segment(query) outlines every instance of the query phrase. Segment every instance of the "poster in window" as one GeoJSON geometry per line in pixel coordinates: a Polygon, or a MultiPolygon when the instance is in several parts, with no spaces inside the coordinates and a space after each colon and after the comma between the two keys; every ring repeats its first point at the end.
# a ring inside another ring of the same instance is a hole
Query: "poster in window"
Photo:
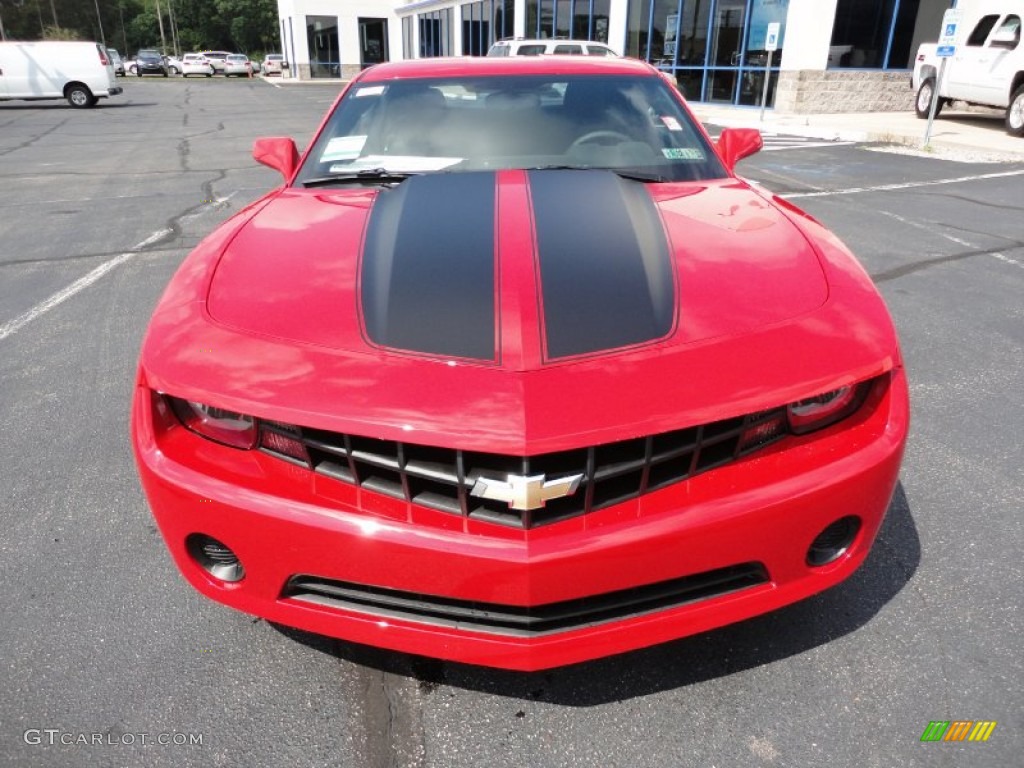
{"type": "Polygon", "coordinates": [[[774,23],[780,23],[780,32],[778,38],[778,50],[783,48],[788,10],[789,0],[753,0],[751,7],[751,14],[746,49],[748,51],[764,51],[768,25],[774,23]]]}

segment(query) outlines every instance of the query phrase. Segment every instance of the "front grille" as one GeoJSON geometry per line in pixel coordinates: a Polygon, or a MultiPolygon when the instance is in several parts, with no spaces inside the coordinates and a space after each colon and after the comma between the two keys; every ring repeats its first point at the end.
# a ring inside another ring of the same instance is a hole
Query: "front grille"
{"type": "Polygon", "coordinates": [[[591,447],[531,456],[519,456],[448,449],[263,422],[262,451],[294,462],[294,458],[273,449],[276,435],[303,443],[310,460],[308,467],[319,474],[375,492],[448,513],[524,528],[553,523],[630,500],[728,463],[783,437],[786,429],[777,429],[783,409],[776,409],[688,428],[591,447]],[[481,498],[470,494],[478,479],[505,480],[509,474],[528,476],[543,475],[550,481],[578,474],[583,476],[578,490],[570,496],[549,500],[542,508],[527,510],[512,509],[506,501],[481,498]]]}
{"type": "Polygon", "coordinates": [[[397,618],[440,626],[497,634],[530,637],[571,630],[668,609],[767,583],[769,576],[761,563],[750,562],[671,580],[603,594],[529,607],[463,600],[319,578],[307,575],[293,576],[286,585],[281,598],[368,614],[376,617],[397,618]]]}

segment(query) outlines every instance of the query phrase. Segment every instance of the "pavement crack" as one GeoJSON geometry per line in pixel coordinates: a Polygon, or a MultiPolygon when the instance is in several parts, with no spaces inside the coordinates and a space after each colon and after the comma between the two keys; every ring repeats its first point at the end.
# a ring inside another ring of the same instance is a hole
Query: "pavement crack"
{"type": "Polygon", "coordinates": [[[925,196],[932,197],[939,197],[966,202],[985,208],[991,208],[1010,211],[1024,211],[1024,207],[1018,205],[1000,204],[988,201],[979,200],[966,195],[957,194],[945,192],[935,192],[931,193],[925,193],[925,196]]]}
{"type": "Polygon", "coordinates": [[[414,768],[426,765],[424,731],[422,721],[422,696],[414,679],[404,675],[363,666],[357,673],[364,678],[362,704],[364,740],[362,763],[370,768],[414,768]]]}
{"type": "Polygon", "coordinates": [[[34,144],[62,127],[68,122],[70,118],[66,118],[50,128],[15,146],[4,150],[0,150],[0,156],[9,154],[19,150],[24,149],[34,144]]]}
{"type": "Polygon", "coordinates": [[[178,144],[177,149],[179,162],[181,171],[186,172],[190,170],[188,163],[188,158],[191,151],[190,140],[189,138],[183,138],[178,144]]]}
{"type": "Polygon", "coordinates": [[[870,274],[872,279],[876,284],[882,283],[937,266],[979,256],[1001,254],[1005,249],[1005,245],[996,248],[986,249],[978,249],[941,256],[916,262],[879,273],[870,274]]]}

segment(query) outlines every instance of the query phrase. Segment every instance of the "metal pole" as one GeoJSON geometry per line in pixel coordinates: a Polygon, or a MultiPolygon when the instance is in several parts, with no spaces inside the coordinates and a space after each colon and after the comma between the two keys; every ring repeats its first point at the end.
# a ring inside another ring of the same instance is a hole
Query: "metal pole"
{"type": "Polygon", "coordinates": [[[106,44],[98,0],[94,0],[99,28],[100,36],[100,40],[104,48],[106,48],[106,44]]]}
{"type": "Polygon", "coordinates": [[[168,4],[168,11],[171,30],[172,42],[172,48],[176,57],[180,56],[180,50],[178,34],[176,21],[173,10],[173,0],[167,0],[168,4]]]}
{"type": "Polygon", "coordinates": [[[119,3],[119,7],[120,21],[122,33],[122,40],[123,46],[122,53],[126,58],[128,54],[128,50],[125,26],[124,24],[123,11],[124,9],[123,4],[119,3]]]}
{"type": "Polygon", "coordinates": [[[159,0],[155,0],[155,6],[158,22],[161,40],[161,53],[166,55],[166,41],[163,24],[161,8],[159,0]]]}
{"type": "Polygon", "coordinates": [[[5,31],[3,25],[2,16],[2,12],[0,12],[0,41],[6,41],[6,36],[5,31]]]}
{"type": "Polygon", "coordinates": [[[933,123],[937,108],[939,97],[940,87],[946,68],[948,57],[943,57],[940,63],[939,71],[936,77],[929,113],[923,145],[925,149],[929,147],[933,123]]]}
{"type": "Polygon", "coordinates": [[[769,84],[770,72],[774,51],[769,50],[765,71],[761,102],[760,117],[760,121],[763,122],[764,118],[769,84]]]}

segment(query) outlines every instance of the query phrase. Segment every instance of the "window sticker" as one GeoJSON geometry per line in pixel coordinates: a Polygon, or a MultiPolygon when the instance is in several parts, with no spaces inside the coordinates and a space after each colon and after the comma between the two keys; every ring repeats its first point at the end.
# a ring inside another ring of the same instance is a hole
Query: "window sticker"
{"type": "Polygon", "coordinates": [[[418,173],[439,171],[462,162],[463,158],[455,157],[433,157],[386,155],[367,155],[361,157],[355,162],[330,167],[329,173],[352,172],[384,168],[388,171],[399,173],[418,173]]]}
{"type": "Polygon", "coordinates": [[[705,154],[700,148],[663,148],[662,153],[667,159],[678,160],[688,160],[703,161],[705,158],[705,154]]]}
{"type": "Polygon", "coordinates": [[[319,160],[322,163],[354,159],[358,157],[367,139],[366,135],[357,135],[353,136],[341,136],[332,138],[327,145],[319,160]]]}
{"type": "Polygon", "coordinates": [[[379,85],[375,86],[367,86],[359,88],[354,94],[355,98],[370,96],[377,96],[383,93],[385,89],[385,85],[379,85]]]}
{"type": "Polygon", "coordinates": [[[681,131],[682,127],[676,118],[671,116],[662,116],[661,119],[662,123],[671,131],[681,131]]]}

